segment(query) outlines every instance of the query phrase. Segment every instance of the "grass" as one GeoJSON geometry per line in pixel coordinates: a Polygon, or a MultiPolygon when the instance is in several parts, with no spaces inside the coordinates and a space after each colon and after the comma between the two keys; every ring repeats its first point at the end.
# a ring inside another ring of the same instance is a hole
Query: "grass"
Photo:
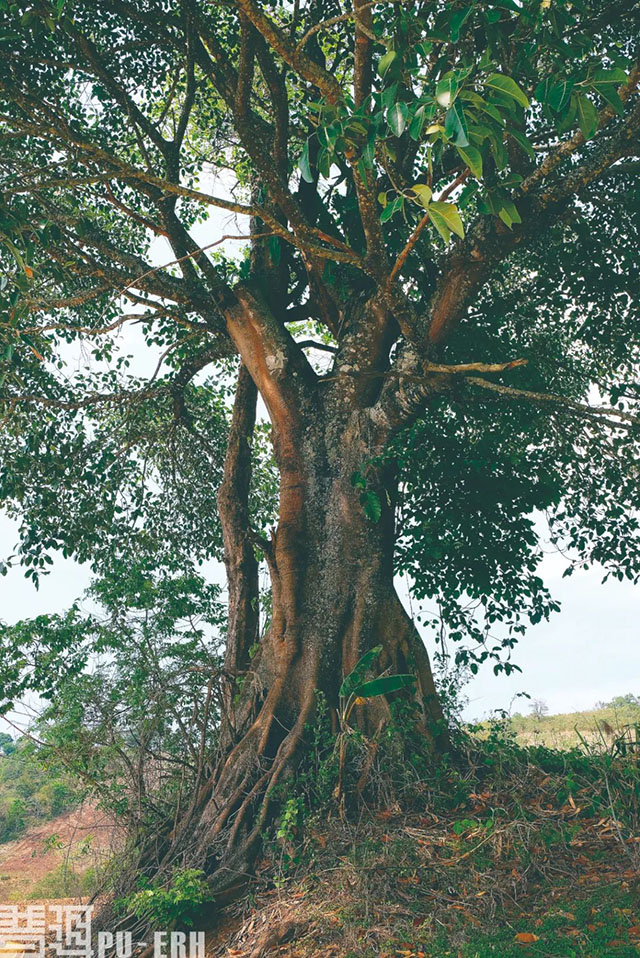
{"type": "MultiPolygon", "coordinates": [[[[276,956],[289,958],[640,958],[640,772],[637,749],[621,749],[615,737],[601,735],[592,746],[584,732],[588,723],[605,720],[613,727],[608,708],[584,713],[485,724],[478,735],[464,738],[463,753],[447,764],[432,766],[409,738],[404,753],[393,735],[380,741],[361,800],[354,796],[371,746],[357,736],[350,738],[346,801],[340,809],[335,802],[335,737],[317,738],[307,763],[283,792],[281,814],[267,838],[257,880],[246,899],[213,916],[209,957],[276,956]],[[579,728],[578,748],[549,748],[572,724],[579,728]],[[529,729],[539,726],[555,736],[542,745],[542,734],[524,746],[529,729]]],[[[74,890],[57,868],[31,894],[47,899],[89,891],[87,880],[73,874],[74,890]]],[[[640,711],[636,705],[630,712],[614,708],[618,729],[640,711]]]]}

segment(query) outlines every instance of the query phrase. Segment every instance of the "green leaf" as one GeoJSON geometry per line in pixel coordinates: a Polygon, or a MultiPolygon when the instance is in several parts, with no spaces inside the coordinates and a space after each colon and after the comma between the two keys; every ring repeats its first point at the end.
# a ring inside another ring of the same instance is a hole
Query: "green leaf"
{"type": "Polygon", "coordinates": [[[307,139],[305,143],[298,165],[302,178],[308,183],[313,183],[313,176],[311,171],[309,155],[309,143],[307,139]]]}
{"type": "Polygon", "coordinates": [[[445,120],[445,133],[450,140],[457,146],[464,147],[469,145],[468,132],[464,110],[460,102],[455,102],[446,113],[445,120]]]}
{"type": "Polygon", "coordinates": [[[540,81],[536,87],[534,93],[534,97],[538,102],[546,104],[548,103],[550,92],[554,85],[551,77],[546,77],[545,79],[540,81]]]}
{"type": "Polygon", "coordinates": [[[411,191],[415,194],[418,201],[426,210],[432,197],[432,189],[427,185],[418,183],[411,186],[411,191]]]}
{"type": "Polygon", "coordinates": [[[434,202],[429,205],[428,211],[432,223],[447,244],[449,243],[451,236],[451,231],[461,238],[464,238],[464,228],[456,206],[453,204],[442,202],[434,202]]]}
{"type": "Polygon", "coordinates": [[[427,120],[427,114],[425,106],[421,106],[416,112],[409,126],[409,134],[412,139],[416,141],[420,139],[427,120]]]}
{"type": "Polygon", "coordinates": [[[406,103],[400,101],[390,106],[387,111],[386,118],[389,126],[396,137],[400,137],[405,129],[408,113],[408,107],[406,103]]]}
{"type": "Polygon", "coordinates": [[[616,112],[621,116],[624,112],[624,105],[618,94],[616,89],[613,87],[608,87],[604,85],[594,84],[593,87],[596,91],[607,103],[613,107],[616,112]]]}
{"type": "Polygon", "coordinates": [[[410,674],[397,674],[399,675],[384,676],[371,680],[357,687],[353,692],[360,698],[369,698],[384,695],[410,687],[415,681],[415,677],[410,674]]]}
{"type": "Polygon", "coordinates": [[[586,140],[590,138],[595,134],[598,124],[598,115],[595,106],[588,97],[582,95],[577,98],[577,113],[578,125],[586,140]]]}
{"type": "Polygon", "coordinates": [[[374,523],[378,522],[381,516],[382,507],[380,499],[376,492],[372,490],[368,490],[360,495],[360,501],[366,516],[374,523]]]}
{"type": "Polygon", "coordinates": [[[452,42],[456,43],[459,38],[461,28],[471,13],[473,8],[470,6],[465,10],[455,12],[451,18],[450,25],[450,38],[452,42]]]}
{"type": "Polygon", "coordinates": [[[561,112],[569,101],[574,84],[572,80],[565,80],[555,85],[549,90],[546,102],[556,112],[561,112]]]}
{"type": "Polygon", "coordinates": [[[458,88],[458,83],[452,75],[449,74],[439,80],[436,86],[436,99],[439,104],[447,109],[454,101],[458,88]]]}
{"type": "Polygon", "coordinates": [[[380,218],[381,223],[387,222],[394,214],[402,208],[403,204],[403,197],[396,197],[393,201],[387,204],[382,211],[380,218]]]}
{"type": "Polygon", "coordinates": [[[528,98],[518,85],[512,78],[497,73],[489,76],[484,82],[484,86],[502,93],[514,99],[526,109],[529,105],[528,98]]]}
{"type": "Polygon", "coordinates": [[[530,158],[535,159],[536,155],[533,146],[525,135],[519,131],[510,129],[508,133],[522,148],[524,151],[530,158]]]}
{"type": "Polygon", "coordinates": [[[609,85],[617,87],[628,82],[628,75],[622,68],[613,68],[611,69],[599,69],[595,71],[591,80],[594,84],[603,85],[609,85]]]}
{"type": "Polygon", "coordinates": [[[393,63],[397,56],[397,52],[394,50],[390,50],[381,57],[377,66],[377,71],[380,77],[384,77],[393,63]]]}
{"type": "Polygon", "coordinates": [[[469,168],[474,177],[478,179],[482,178],[483,169],[482,156],[479,150],[472,146],[462,147],[458,146],[457,150],[463,161],[469,168]]]}
{"type": "Polygon", "coordinates": [[[514,204],[511,200],[503,200],[500,208],[498,211],[498,216],[510,230],[514,223],[521,223],[521,218],[514,204]]]}
{"type": "Polygon", "coordinates": [[[477,192],[479,188],[479,183],[475,180],[468,180],[459,196],[457,198],[457,205],[459,210],[465,209],[468,205],[473,197],[477,192]]]}
{"type": "Polygon", "coordinates": [[[351,672],[344,680],[340,688],[339,693],[340,697],[347,698],[361,683],[367,671],[370,669],[382,650],[382,645],[378,645],[364,654],[351,672]]]}

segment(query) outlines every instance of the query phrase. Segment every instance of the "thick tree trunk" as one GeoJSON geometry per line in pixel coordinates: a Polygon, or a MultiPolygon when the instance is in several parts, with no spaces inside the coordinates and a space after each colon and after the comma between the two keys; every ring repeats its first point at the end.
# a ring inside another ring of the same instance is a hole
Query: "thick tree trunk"
{"type": "MultiPolygon", "coordinates": [[[[205,852],[215,891],[230,894],[245,881],[268,817],[273,789],[292,768],[300,752],[305,725],[312,719],[318,692],[322,692],[331,707],[337,707],[339,685],[365,651],[381,644],[380,667],[395,672],[412,672],[416,677],[416,697],[426,749],[439,752],[447,748],[447,732],[435,689],[427,652],[393,587],[393,563],[395,479],[390,467],[367,469],[368,489],[377,495],[381,509],[377,522],[367,517],[352,479],[379,450],[369,419],[328,390],[303,409],[291,410],[291,430],[280,421],[274,431],[274,444],[281,475],[279,525],[271,541],[263,544],[272,579],[272,619],[255,655],[243,676],[232,721],[235,739],[199,800],[197,845],[205,852]]],[[[380,719],[363,709],[359,719],[365,726],[380,719]]]]}

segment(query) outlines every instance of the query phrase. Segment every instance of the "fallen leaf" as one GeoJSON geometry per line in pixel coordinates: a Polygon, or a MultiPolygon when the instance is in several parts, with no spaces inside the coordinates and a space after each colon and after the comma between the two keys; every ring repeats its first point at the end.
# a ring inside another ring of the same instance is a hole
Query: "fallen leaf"
{"type": "Polygon", "coordinates": [[[540,937],[530,932],[522,932],[515,935],[515,940],[520,943],[526,944],[538,942],[540,937]]]}

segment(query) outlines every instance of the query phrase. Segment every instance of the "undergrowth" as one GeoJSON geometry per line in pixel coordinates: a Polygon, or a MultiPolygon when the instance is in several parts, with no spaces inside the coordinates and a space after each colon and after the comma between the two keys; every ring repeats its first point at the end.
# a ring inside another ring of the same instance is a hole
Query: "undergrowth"
{"type": "Polygon", "coordinates": [[[265,837],[265,853],[247,921],[226,953],[244,955],[260,920],[284,956],[301,956],[456,958],[510,958],[523,954],[569,958],[628,958],[640,955],[640,773],[636,751],[577,749],[565,751],[517,745],[508,721],[494,721],[484,739],[461,733],[456,754],[443,763],[433,763],[408,724],[406,711],[395,710],[391,724],[372,741],[356,731],[348,734],[344,802],[337,802],[337,745],[325,722],[308,729],[307,756],[281,799],[279,817],[265,837]]]}

